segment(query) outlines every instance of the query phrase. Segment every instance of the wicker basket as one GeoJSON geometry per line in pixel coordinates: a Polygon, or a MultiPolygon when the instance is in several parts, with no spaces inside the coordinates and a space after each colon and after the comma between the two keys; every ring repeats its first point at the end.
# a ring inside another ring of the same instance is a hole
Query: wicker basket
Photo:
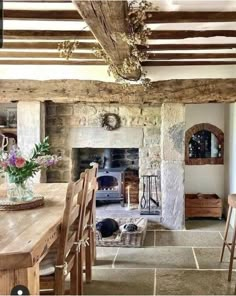
{"type": "MultiPolygon", "coordinates": [[[[136,224],[138,226],[138,230],[133,232],[124,231],[120,231],[120,230],[115,233],[110,237],[106,238],[102,238],[100,232],[96,230],[96,245],[102,247],[142,247],[145,239],[147,227],[147,219],[141,218],[114,218],[118,223],[120,228],[123,224],[130,223],[136,224]]],[[[96,220],[97,222],[102,220],[104,218],[97,218],[96,220]]]]}

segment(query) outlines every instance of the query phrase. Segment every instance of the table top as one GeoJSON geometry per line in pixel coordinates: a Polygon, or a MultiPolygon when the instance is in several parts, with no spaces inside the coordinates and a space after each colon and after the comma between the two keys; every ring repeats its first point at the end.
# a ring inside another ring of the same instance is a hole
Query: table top
{"type": "MultiPolygon", "coordinates": [[[[68,184],[66,183],[39,183],[41,184],[35,184],[34,192],[37,194],[43,195],[45,200],[45,205],[42,207],[34,209],[17,211],[0,211],[0,269],[12,269],[30,267],[43,258],[47,252],[51,244],[57,239],[60,229],[65,203],[66,192],[68,184]]],[[[0,196],[4,196],[4,186],[0,185],[0,196]]]]}

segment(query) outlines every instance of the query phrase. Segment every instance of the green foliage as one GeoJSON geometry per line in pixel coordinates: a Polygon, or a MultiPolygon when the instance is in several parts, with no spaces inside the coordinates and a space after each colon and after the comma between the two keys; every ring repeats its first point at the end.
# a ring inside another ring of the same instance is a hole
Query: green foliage
{"type": "Polygon", "coordinates": [[[37,144],[36,143],[33,151],[33,153],[32,160],[38,158],[36,157],[43,156],[49,154],[49,147],[50,147],[49,143],[49,139],[47,136],[41,143],[37,144]]]}
{"type": "Polygon", "coordinates": [[[39,165],[36,163],[30,161],[26,161],[26,163],[24,167],[23,168],[19,168],[12,166],[7,168],[7,171],[6,171],[9,175],[11,179],[11,181],[17,184],[23,184],[25,180],[26,180],[31,177],[35,176],[39,169],[39,165]]]}

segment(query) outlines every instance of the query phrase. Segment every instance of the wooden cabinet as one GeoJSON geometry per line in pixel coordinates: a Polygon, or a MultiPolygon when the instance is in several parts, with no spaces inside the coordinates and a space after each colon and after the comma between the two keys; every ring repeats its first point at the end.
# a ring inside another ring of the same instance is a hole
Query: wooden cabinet
{"type": "Polygon", "coordinates": [[[195,217],[210,217],[221,218],[222,216],[222,201],[220,197],[215,194],[185,194],[185,214],[186,218],[195,217]]]}

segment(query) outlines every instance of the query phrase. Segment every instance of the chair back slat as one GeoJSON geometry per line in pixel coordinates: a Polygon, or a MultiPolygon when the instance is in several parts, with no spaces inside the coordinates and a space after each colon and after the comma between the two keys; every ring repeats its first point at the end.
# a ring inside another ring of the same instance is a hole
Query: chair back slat
{"type": "Polygon", "coordinates": [[[56,265],[62,265],[66,262],[66,258],[69,254],[70,251],[73,246],[74,242],[76,242],[78,234],[78,229],[80,221],[81,209],[82,211],[81,202],[82,199],[83,201],[86,195],[85,188],[86,180],[86,176],[82,177],[78,181],[69,183],[68,185],[66,197],[66,201],[62,224],[61,227],[61,233],[59,243],[59,247],[57,255],[57,260],[56,265]]]}
{"type": "Polygon", "coordinates": [[[75,240],[76,242],[76,238],[77,232],[75,231],[73,231],[68,240],[66,246],[66,254],[68,254],[72,248],[74,244],[75,240]]]}
{"type": "Polygon", "coordinates": [[[77,205],[72,209],[69,220],[69,224],[70,226],[74,223],[76,219],[78,219],[80,211],[80,205],[77,205]]]}

